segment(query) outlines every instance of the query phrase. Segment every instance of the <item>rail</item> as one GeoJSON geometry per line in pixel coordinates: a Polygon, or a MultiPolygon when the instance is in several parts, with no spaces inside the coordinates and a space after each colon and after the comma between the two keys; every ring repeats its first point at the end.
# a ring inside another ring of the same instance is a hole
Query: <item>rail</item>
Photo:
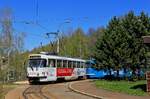
{"type": "Polygon", "coordinates": [[[31,99],[28,97],[32,97],[29,95],[33,95],[41,99],[51,99],[47,96],[43,94],[45,93],[42,92],[43,85],[32,85],[30,86],[24,90],[22,94],[24,98],[25,99],[31,99]]]}

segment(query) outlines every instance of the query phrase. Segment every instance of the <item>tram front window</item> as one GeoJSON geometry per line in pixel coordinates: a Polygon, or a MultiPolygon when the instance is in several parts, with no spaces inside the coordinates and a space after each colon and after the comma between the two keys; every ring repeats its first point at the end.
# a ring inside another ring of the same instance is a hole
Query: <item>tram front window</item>
{"type": "Polygon", "coordinates": [[[29,67],[46,67],[46,59],[30,59],[29,62],[29,67]]]}

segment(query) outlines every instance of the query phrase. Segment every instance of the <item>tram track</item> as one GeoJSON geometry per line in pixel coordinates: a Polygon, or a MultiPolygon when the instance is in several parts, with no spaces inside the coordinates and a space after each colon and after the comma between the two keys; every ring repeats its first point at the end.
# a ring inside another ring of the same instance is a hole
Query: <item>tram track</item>
{"type": "MultiPolygon", "coordinates": [[[[77,98],[82,99],[97,99],[97,98],[86,95],[78,92],[73,91],[70,87],[74,81],[70,81],[69,82],[65,82],[53,84],[47,85],[48,86],[44,87],[44,91],[48,92],[47,95],[48,93],[51,97],[52,95],[51,99],[79,99],[77,98]]],[[[76,82],[80,83],[80,81],[75,81],[76,82]]]]}
{"type": "MultiPolygon", "coordinates": [[[[70,86],[71,86],[73,82],[63,82],[61,83],[50,84],[42,85],[31,85],[25,89],[22,93],[23,99],[75,99],[80,97],[80,99],[94,99],[96,98],[87,95],[76,92],[71,89],[70,90],[70,86]]],[[[77,83],[81,83],[79,82],[77,81],[77,83]]]]}
{"type": "Polygon", "coordinates": [[[49,97],[42,92],[42,87],[43,89],[44,85],[31,85],[23,91],[22,95],[24,99],[51,99],[49,97]]]}

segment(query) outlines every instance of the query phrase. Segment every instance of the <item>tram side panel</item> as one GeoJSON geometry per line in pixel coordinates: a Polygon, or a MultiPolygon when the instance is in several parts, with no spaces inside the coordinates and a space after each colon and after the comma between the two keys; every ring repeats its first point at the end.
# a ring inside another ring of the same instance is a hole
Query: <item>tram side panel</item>
{"type": "Polygon", "coordinates": [[[71,80],[78,79],[78,77],[83,76],[87,75],[86,74],[86,69],[84,68],[57,68],[57,77],[60,78],[64,78],[66,80],[71,80]]]}
{"type": "Polygon", "coordinates": [[[38,81],[42,82],[51,81],[55,81],[59,78],[64,78],[66,80],[71,80],[78,79],[78,77],[82,77],[86,75],[86,69],[84,68],[52,68],[48,67],[44,68],[34,68],[28,67],[27,69],[28,75],[27,73],[29,81],[38,81]]]}
{"type": "Polygon", "coordinates": [[[56,73],[57,68],[48,68],[47,75],[47,81],[56,81],[57,79],[57,71],[56,73]]]}

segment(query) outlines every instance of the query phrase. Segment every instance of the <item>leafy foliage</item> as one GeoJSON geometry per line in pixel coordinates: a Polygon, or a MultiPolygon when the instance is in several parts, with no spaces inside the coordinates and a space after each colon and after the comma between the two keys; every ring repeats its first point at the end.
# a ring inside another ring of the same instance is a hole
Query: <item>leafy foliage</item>
{"type": "Polygon", "coordinates": [[[124,16],[120,17],[113,17],[106,28],[103,35],[99,37],[96,43],[95,50],[93,57],[97,60],[98,66],[98,68],[105,68],[103,67],[112,68],[116,70],[117,70],[125,66],[127,69],[127,64],[131,64],[130,67],[134,72],[136,68],[140,68],[140,65],[146,62],[146,48],[143,42],[142,36],[148,35],[149,32],[150,34],[150,19],[147,14],[146,15],[143,11],[139,16],[134,15],[134,14],[132,11],[130,12],[124,16]]]}
{"type": "Polygon", "coordinates": [[[9,8],[2,8],[4,9],[0,9],[0,25],[1,29],[0,38],[0,74],[1,72],[0,79],[1,77],[0,82],[3,81],[1,80],[5,81],[7,80],[7,76],[10,70],[20,71],[23,69],[20,67],[18,67],[23,64],[19,64],[14,63],[20,61],[20,58],[18,56],[22,51],[23,53],[24,37],[25,37],[24,33],[17,33],[15,34],[13,30],[12,15],[12,10],[9,8]],[[12,59],[16,58],[18,57],[17,61],[12,59]]]}

